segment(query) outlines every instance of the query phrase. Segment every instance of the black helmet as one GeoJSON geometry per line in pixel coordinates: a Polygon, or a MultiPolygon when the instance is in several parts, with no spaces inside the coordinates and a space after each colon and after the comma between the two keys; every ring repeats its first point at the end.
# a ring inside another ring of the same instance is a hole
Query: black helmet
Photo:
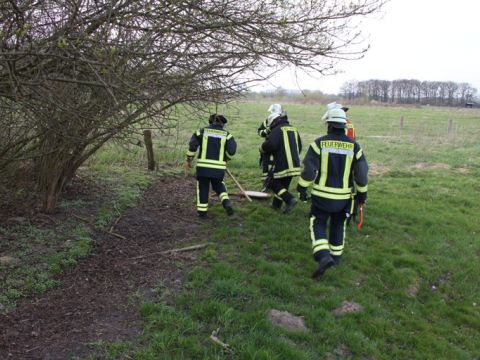
{"type": "Polygon", "coordinates": [[[211,114],[209,118],[209,123],[212,124],[216,124],[223,125],[227,123],[227,120],[224,115],[215,114],[211,114]]]}

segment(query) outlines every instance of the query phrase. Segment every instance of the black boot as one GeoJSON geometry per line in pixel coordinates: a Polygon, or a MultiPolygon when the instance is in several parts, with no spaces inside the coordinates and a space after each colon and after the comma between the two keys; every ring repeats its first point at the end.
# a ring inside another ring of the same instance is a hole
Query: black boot
{"type": "Polygon", "coordinates": [[[332,257],[334,261],[334,265],[339,265],[341,261],[341,256],[332,256],[332,257]]]}
{"type": "Polygon", "coordinates": [[[197,214],[198,212],[198,217],[201,219],[208,219],[209,217],[208,218],[208,213],[205,211],[198,211],[197,214]]]}
{"type": "Polygon", "coordinates": [[[271,207],[273,210],[278,211],[280,210],[283,202],[281,199],[274,197],[272,202],[271,207]]]}
{"type": "Polygon", "coordinates": [[[229,199],[225,199],[222,203],[223,206],[228,216],[232,216],[234,213],[234,211],[230,200],[229,199]]]}
{"type": "Polygon", "coordinates": [[[289,213],[295,207],[297,203],[297,199],[293,197],[286,203],[286,205],[284,211],[285,214],[289,213]]]}
{"type": "Polygon", "coordinates": [[[280,211],[281,207],[280,205],[280,207],[274,204],[271,204],[270,208],[276,211],[280,211]]]}
{"type": "Polygon", "coordinates": [[[312,278],[317,279],[321,277],[327,269],[335,264],[334,260],[330,254],[325,254],[318,262],[318,268],[313,272],[312,277],[312,278]]]}

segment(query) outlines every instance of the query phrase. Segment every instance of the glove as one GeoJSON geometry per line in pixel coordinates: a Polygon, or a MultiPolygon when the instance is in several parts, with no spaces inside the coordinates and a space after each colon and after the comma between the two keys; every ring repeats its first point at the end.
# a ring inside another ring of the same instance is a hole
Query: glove
{"type": "Polygon", "coordinates": [[[307,194],[306,192],[302,192],[304,193],[299,193],[299,197],[300,201],[305,202],[306,202],[310,199],[307,194]]]}
{"type": "Polygon", "coordinates": [[[300,201],[305,202],[307,202],[309,199],[306,188],[303,187],[299,185],[297,187],[298,194],[299,192],[299,197],[300,201]]]}
{"type": "Polygon", "coordinates": [[[365,204],[367,197],[367,193],[358,193],[355,195],[355,199],[358,203],[359,204],[365,204]]]}

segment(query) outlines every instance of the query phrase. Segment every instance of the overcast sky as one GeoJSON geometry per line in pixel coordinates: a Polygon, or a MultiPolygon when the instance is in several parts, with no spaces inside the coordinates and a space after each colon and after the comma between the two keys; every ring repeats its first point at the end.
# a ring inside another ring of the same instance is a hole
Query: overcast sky
{"type": "Polygon", "coordinates": [[[319,89],[327,93],[338,93],[341,85],[348,80],[367,80],[372,79],[393,80],[402,78],[435,81],[467,82],[480,91],[480,0],[392,0],[383,8],[383,18],[366,20],[362,28],[369,37],[368,43],[372,46],[363,59],[338,63],[338,67],[343,73],[331,76],[314,78],[306,75],[300,75],[295,78],[294,71],[286,71],[256,89],[261,90],[278,86],[285,88],[319,89]]]}

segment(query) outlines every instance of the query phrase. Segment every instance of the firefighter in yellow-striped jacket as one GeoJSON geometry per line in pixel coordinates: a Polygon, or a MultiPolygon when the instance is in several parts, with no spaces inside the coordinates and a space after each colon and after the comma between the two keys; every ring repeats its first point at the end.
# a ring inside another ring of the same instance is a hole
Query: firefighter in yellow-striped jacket
{"type": "Polygon", "coordinates": [[[346,221],[352,212],[353,202],[353,196],[362,206],[365,202],[367,197],[368,175],[368,165],[360,145],[345,134],[346,122],[346,114],[342,109],[336,108],[328,111],[326,121],[328,126],[327,135],[316,139],[310,146],[303,161],[304,167],[297,188],[302,201],[307,201],[307,190],[311,185],[311,208],[310,229],[314,258],[318,263],[318,267],[311,276],[318,279],[326,269],[339,262],[343,253],[346,221]],[[352,194],[352,187],[356,185],[356,195],[352,194]],[[328,232],[327,237],[327,225],[329,221],[328,232]]]}
{"type": "MultiPolygon", "coordinates": [[[[356,134],[355,130],[354,125],[351,120],[347,119],[349,118],[347,116],[346,123],[345,132],[347,136],[353,140],[356,140],[356,134]]],[[[326,120],[326,119],[328,115],[328,111],[335,108],[338,108],[342,110],[343,110],[346,114],[349,109],[348,107],[342,105],[335,102],[334,102],[327,104],[327,111],[322,118],[322,120],[326,120]]]]}
{"type": "Polygon", "coordinates": [[[237,145],[232,134],[223,128],[228,120],[222,115],[213,114],[209,118],[209,126],[197,130],[191,137],[187,154],[186,167],[191,168],[193,159],[198,150],[196,169],[197,183],[197,211],[200,218],[207,218],[209,192],[210,184],[219,197],[226,212],[229,216],[234,214],[232,205],[228,195],[224,180],[227,161],[231,159],[236,151],[237,145]]]}
{"type": "Polygon", "coordinates": [[[290,125],[286,114],[283,110],[280,112],[273,112],[269,117],[269,123],[270,133],[260,147],[260,152],[266,155],[267,160],[271,155],[273,158],[273,164],[271,170],[273,173],[273,178],[269,187],[274,191],[274,196],[272,204],[272,208],[276,210],[280,210],[283,203],[285,202],[284,212],[287,213],[291,211],[296,204],[297,200],[289,191],[289,187],[293,177],[300,175],[301,170],[300,159],[300,154],[302,147],[301,139],[296,128],[290,125]]]}

